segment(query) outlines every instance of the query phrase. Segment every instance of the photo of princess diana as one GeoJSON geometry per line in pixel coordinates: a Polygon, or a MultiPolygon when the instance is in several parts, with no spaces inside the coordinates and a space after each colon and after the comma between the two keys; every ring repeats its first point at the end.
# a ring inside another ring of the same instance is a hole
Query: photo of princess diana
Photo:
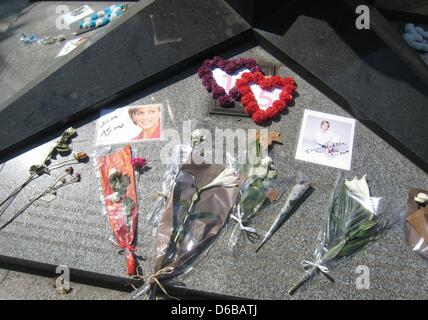
{"type": "Polygon", "coordinates": [[[153,140],[160,140],[162,137],[162,126],[163,104],[149,104],[133,103],[131,105],[115,109],[102,109],[97,124],[96,145],[102,145],[135,142],[141,142],[153,140]]]}

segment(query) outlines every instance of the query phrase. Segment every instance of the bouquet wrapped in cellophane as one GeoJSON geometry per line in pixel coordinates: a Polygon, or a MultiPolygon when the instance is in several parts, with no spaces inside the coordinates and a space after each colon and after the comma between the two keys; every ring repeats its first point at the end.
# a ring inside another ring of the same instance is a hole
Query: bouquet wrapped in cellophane
{"type": "Polygon", "coordinates": [[[132,150],[130,145],[125,146],[127,147],[96,157],[97,176],[99,177],[101,198],[103,205],[103,211],[107,217],[113,233],[112,241],[123,250],[126,260],[127,275],[134,275],[136,271],[135,243],[137,223],[137,206],[138,202],[136,193],[134,169],[131,162],[132,156],[132,150]]]}
{"type": "Polygon", "coordinates": [[[260,134],[248,143],[248,148],[245,153],[240,156],[245,158],[244,164],[239,166],[239,171],[243,179],[239,192],[237,203],[231,215],[231,220],[235,222],[228,245],[228,250],[230,254],[235,254],[237,245],[241,235],[245,234],[246,238],[253,243],[260,239],[260,237],[255,227],[249,226],[255,218],[281,198],[292,179],[292,177],[279,178],[277,170],[273,164],[272,159],[267,155],[262,157],[262,150],[267,154],[267,145],[264,151],[260,139],[260,134]]]}
{"type": "Polygon", "coordinates": [[[134,298],[155,298],[157,289],[161,289],[164,294],[168,295],[164,285],[165,281],[188,271],[198,259],[212,244],[223,227],[235,203],[239,190],[239,178],[234,167],[230,166],[207,164],[197,164],[191,162],[179,165],[179,172],[171,172],[174,177],[170,192],[166,197],[165,206],[157,208],[163,210],[159,223],[156,241],[154,270],[152,274],[143,276],[145,284],[135,292],[134,298]]]}
{"type": "Polygon", "coordinates": [[[291,295],[309,279],[319,272],[326,276],[330,281],[334,281],[330,274],[327,264],[336,258],[349,256],[363,248],[368,243],[376,238],[382,229],[378,214],[379,202],[380,198],[371,197],[365,174],[361,179],[354,178],[352,181],[344,180],[341,174],[336,182],[330,205],[326,213],[324,223],[322,234],[322,239],[320,245],[315,252],[315,261],[302,261],[301,263],[305,270],[303,277],[288,291],[291,295]]]}

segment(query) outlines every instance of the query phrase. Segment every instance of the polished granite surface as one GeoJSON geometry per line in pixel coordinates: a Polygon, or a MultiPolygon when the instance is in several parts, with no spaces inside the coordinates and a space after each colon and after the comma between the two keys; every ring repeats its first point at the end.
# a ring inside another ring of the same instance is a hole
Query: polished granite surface
{"type": "MultiPolygon", "coordinates": [[[[0,154],[5,157],[5,150],[28,139],[35,139],[37,134],[49,128],[58,127],[58,123],[78,117],[94,108],[134,91],[139,86],[146,85],[167,71],[177,70],[200,54],[214,53],[218,45],[229,45],[249,29],[249,25],[225,3],[221,0],[215,0],[203,2],[194,0],[171,1],[167,0],[145,0],[134,4],[119,19],[104,27],[86,43],[72,52],[65,58],[52,65],[41,75],[29,83],[16,94],[0,104],[0,154]]],[[[52,26],[53,21],[48,21],[52,26]]]]}

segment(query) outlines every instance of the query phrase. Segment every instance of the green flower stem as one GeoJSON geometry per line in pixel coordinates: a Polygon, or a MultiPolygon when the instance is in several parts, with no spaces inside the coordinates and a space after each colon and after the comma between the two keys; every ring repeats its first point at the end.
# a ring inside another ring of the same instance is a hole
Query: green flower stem
{"type": "MultiPolygon", "coordinates": [[[[340,242],[335,246],[328,251],[322,256],[320,264],[324,264],[332,260],[338,255],[340,251],[343,247],[347,240],[347,238],[340,242]]],[[[305,282],[315,275],[317,268],[318,267],[314,266],[304,274],[304,275],[289,291],[290,295],[294,294],[296,290],[300,288],[305,282]]],[[[334,281],[329,275],[325,275],[330,281],[334,281]]]]}
{"type": "MultiPolygon", "coordinates": [[[[44,174],[38,174],[35,172],[30,175],[30,176],[26,181],[10,193],[0,204],[0,217],[1,217],[14,200],[23,189],[33,181],[38,178],[42,176],[44,174]]],[[[76,164],[80,163],[75,161],[77,160],[72,159],[59,163],[51,166],[51,167],[47,166],[47,168],[51,171],[59,169],[66,165],[71,164],[76,164]]],[[[42,163],[46,164],[46,160],[42,163]]]]}
{"type": "Polygon", "coordinates": [[[307,271],[305,273],[301,279],[289,290],[289,294],[292,295],[308,280],[314,276],[317,270],[317,267],[313,266],[315,267],[313,267],[307,271]]]}
{"type": "Polygon", "coordinates": [[[43,192],[33,199],[18,211],[17,211],[11,219],[1,226],[0,227],[0,231],[2,230],[10,224],[19,216],[26,210],[35,202],[41,198],[65,186],[66,186],[79,181],[75,178],[74,178],[67,182],[59,185],[56,185],[60,180],[68,175],[69,174],[65,174],[65,175],[58,178],[43,192]]]}
{"type": "Polygon", "coordinates": [[[190,214],[192,211],[197,201],[199,201],[199,193],[196,199],[192,201],[190,206],[185,215],[181,221],[179,227],[174,230],[174,232],[171,237],[172,241],[169,247],[163,263],[161,268],[163,268],[170,262],[174,255],[177,248],[177,244],[180,242],[183,235],[183,230],[185,230],[190,214]]]}
{"type": "Polygon", "coordinates": [[[8,197],[1,202],[0,207],[0,217],[1,217],[11,204],[21,191],[32,181],[38,178],[40,176],[35,176],[35,174],[32,174],[28,180],[23,183],[20,187],[16,188],[8,197]]]}
{"type": "Polygon", "coordinates": [[[0,207],[2,207],[7,200],[17,193],[19,193],[28,183],[32,181],[33,177],[37,174],[33,173],[27,180],[13,191],[12,191],[10,195],[0,203],[0,207]]]}
{"type": "Polygon", "coordinates": [[[79,162],[74,159],[70,159],[65,161],[64,161],[57,164],[53,164],[52,166],[48,166],[48,169],[51,171],[59,169],[67,165],[79,164],[79,162]]]}

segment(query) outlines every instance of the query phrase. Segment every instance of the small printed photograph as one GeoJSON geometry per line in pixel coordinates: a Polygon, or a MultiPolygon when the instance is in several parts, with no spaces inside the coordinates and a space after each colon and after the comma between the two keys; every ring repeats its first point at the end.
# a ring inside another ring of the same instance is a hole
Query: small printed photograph
{"type": "Polygon", "coordinates": [[[162,104],[152,104],[146,105],[140,104],[137,104],[115,109],[111,108],[101,110],[99,119],[97,120],[96,141],[96,145],[104,145],[145,141],[154,140],[160,140],[162,137],[162,131],[163,108],[162,104]]]}
{"type": "Polygon", "coordinates": [[[351,170],[352,155],[355,125],[355,119],[309,110],[305,110],[296,153],[296,159],[310,162],[346,170],[351,170]]]}

